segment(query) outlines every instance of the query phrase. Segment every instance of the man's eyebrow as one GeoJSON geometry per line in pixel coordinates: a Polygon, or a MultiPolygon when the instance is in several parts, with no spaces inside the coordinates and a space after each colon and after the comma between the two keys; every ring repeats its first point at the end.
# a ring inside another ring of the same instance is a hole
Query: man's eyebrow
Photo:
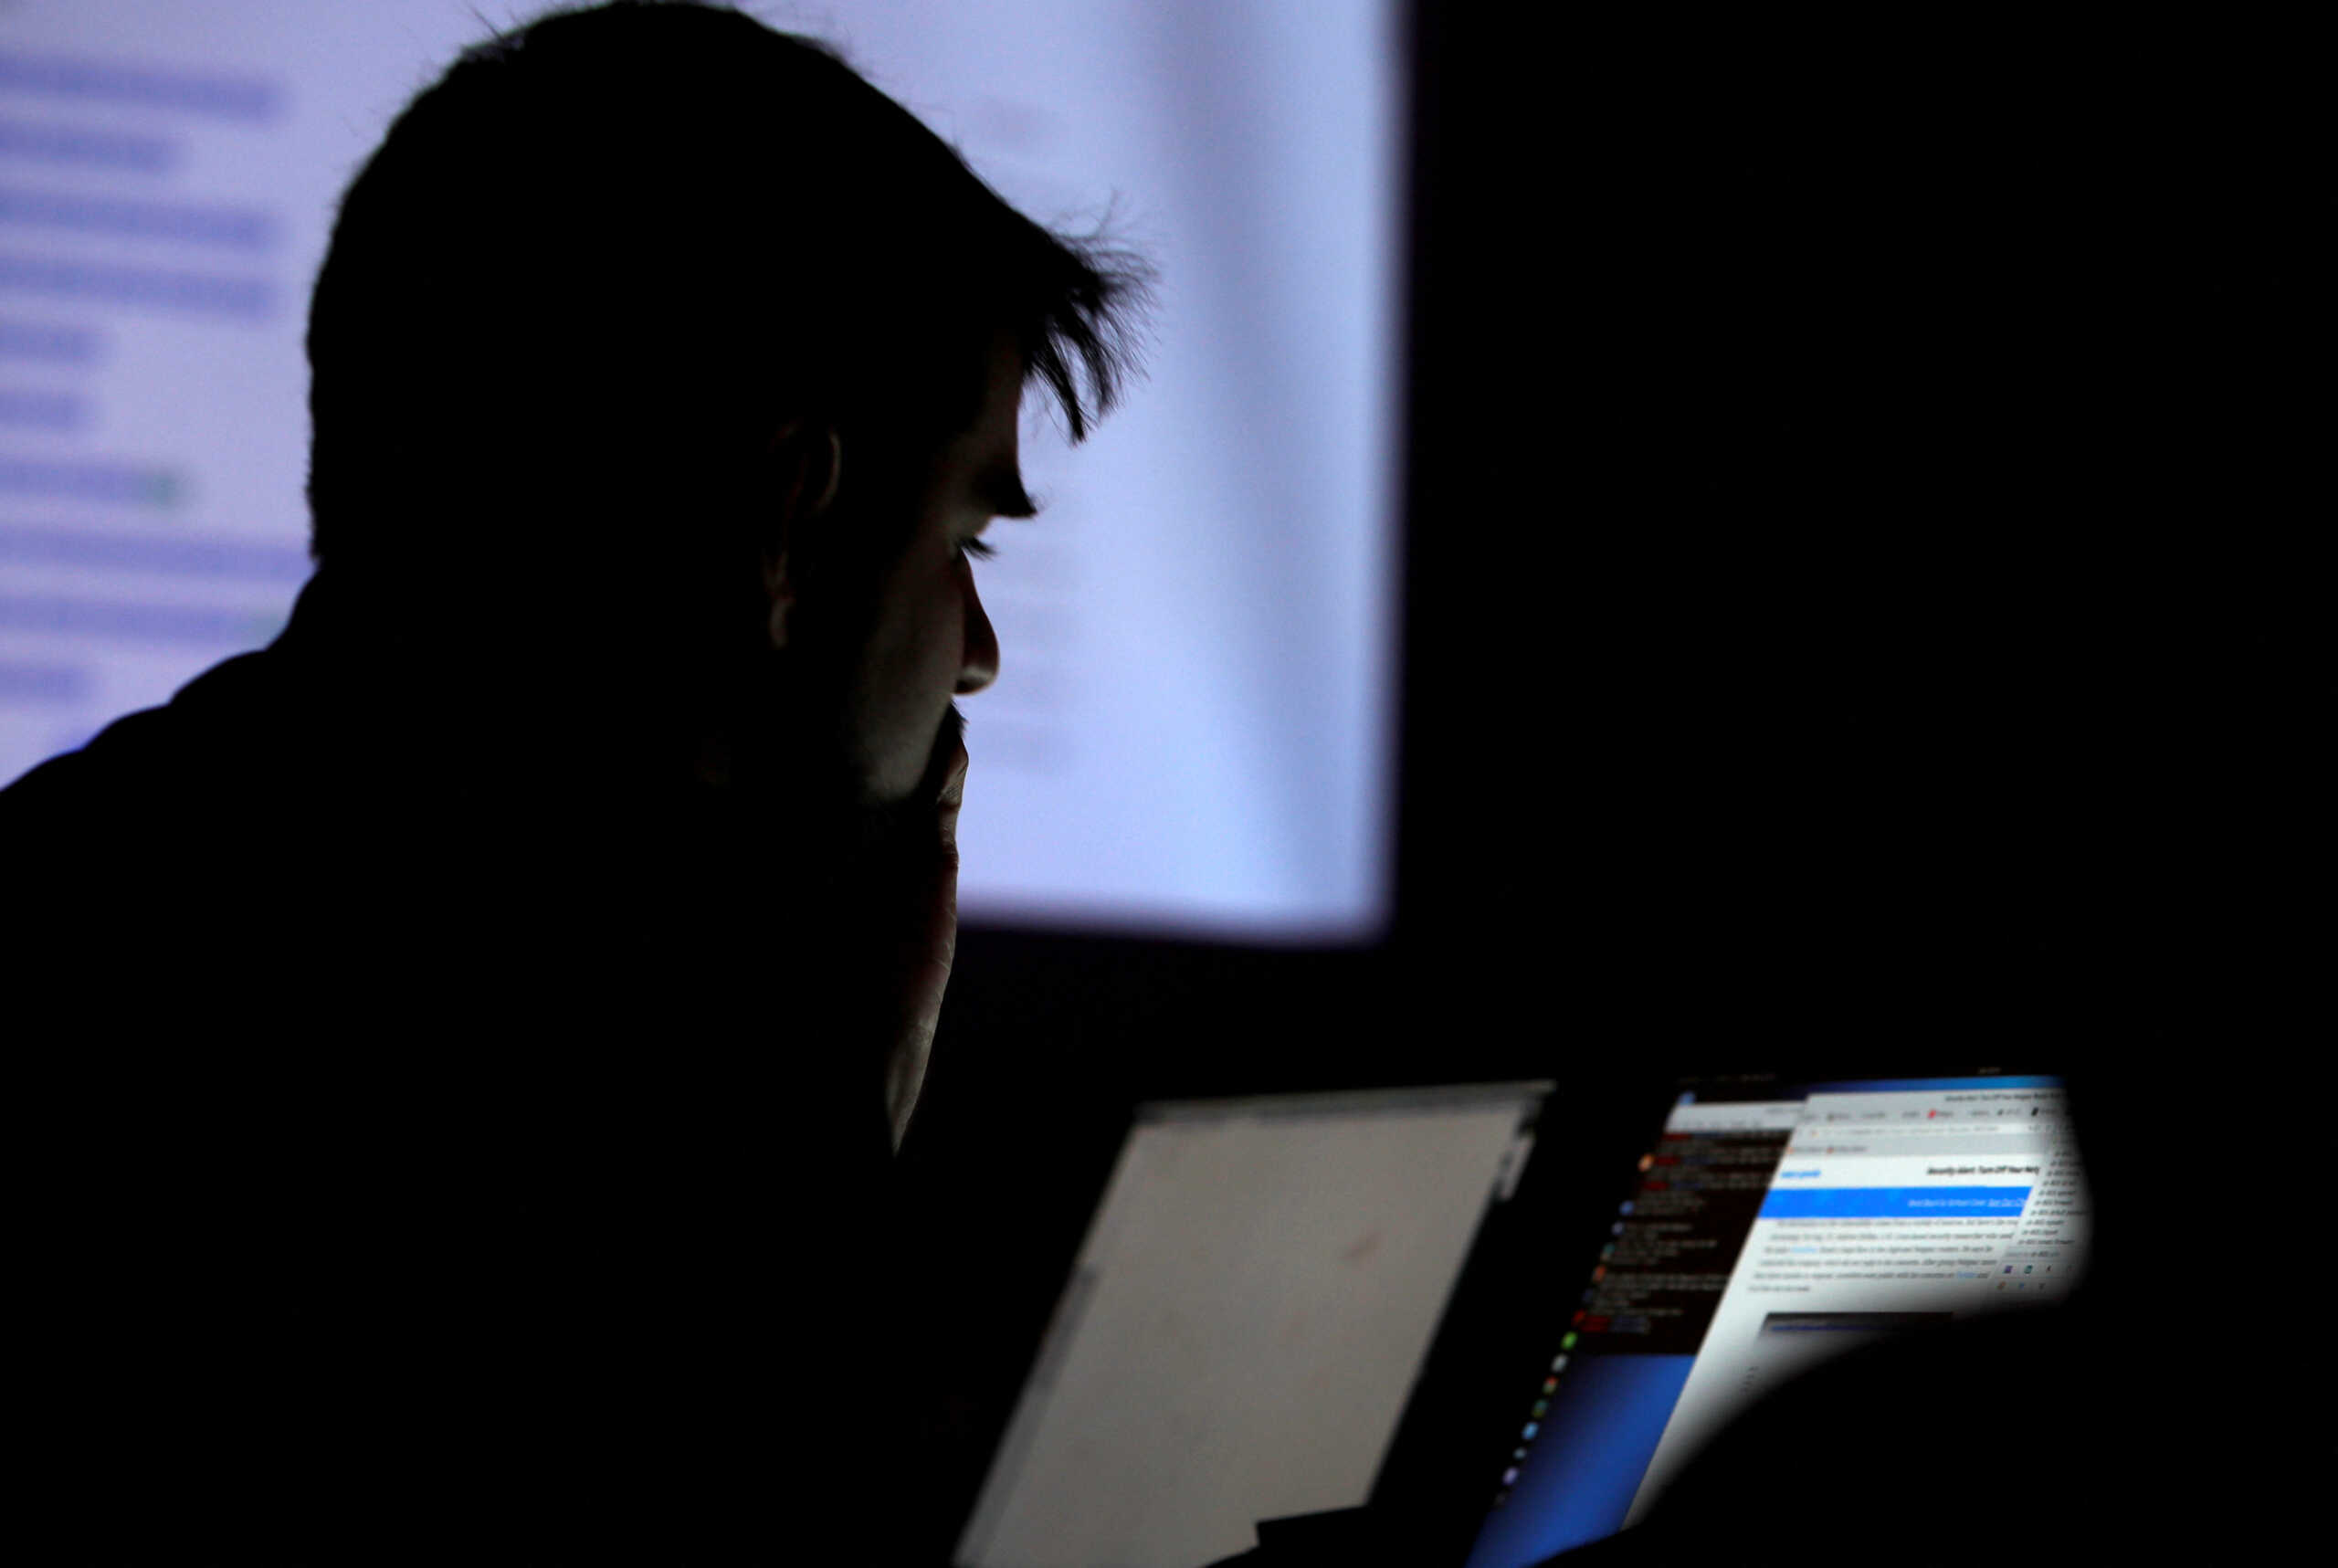
{"type": "Polygon", "coordinates": [[[1029,498],[1018,470],[1014,466],[1000,466],[984,470],[975,480],[975,495],[991,516],[1011,519],[1032,519],[1038,515],[1043,507],[1029,498]]]}

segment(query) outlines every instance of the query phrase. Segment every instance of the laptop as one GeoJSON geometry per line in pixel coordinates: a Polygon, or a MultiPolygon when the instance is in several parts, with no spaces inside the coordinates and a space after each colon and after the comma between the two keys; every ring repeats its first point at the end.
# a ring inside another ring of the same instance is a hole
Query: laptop
{"type": "Polygon", "coordinates": [[[1258,1546],[1258,1521],[1353,1508],[1366,1501],[1488,1213],[1515,1194],[1550,1082],[1517,1082],[1140,1104],[952,1560],[962,1568],[1198,1568],[1258,1546]]]}
{"type": "Polygon", "coordinates": [[[2087,1205],[2059,1079],[1990,1066],[1890,1076],[1770,1072],[1625,1081],[1564,1098],[1549,1079],[1139,1105],[1020,1397],[952,1559],[957,1568],[1203,1568],[1254,1548],[1275,1522],[1364,1509],[1438,1545],[1423,1561],[1522,1568],[1634,1524],[1699,1447],[1748,1403],[1828,1354],[1973,1315],[2063,1300],[2083,1266],[2087,1205]]]}
{"type": "Polygon", "coordinates": [[[1521,1194],[1523,1229],[1504,1257],[1490,1257],[1478,1300],[1456,1305],[1400,1446],[1374,1496],[1376,1508],[1436,1519],[1451,1551],[1437,1559],[1471,1568],[1526,1568],[1638,1523],[1675,1476],[1741,1412],[1823,1360],[1894,1336],[1933,1332],[1959,1320],[2064,1302],[2083,1277],[2091,1207],[2060,1077],[1991,1065],[1899,1074],[1764,1073],[1681,1079],[1656,1103],[1622,1113],[1638,1135],[1607,1143],[1545,1189],[1521,1194]]]}

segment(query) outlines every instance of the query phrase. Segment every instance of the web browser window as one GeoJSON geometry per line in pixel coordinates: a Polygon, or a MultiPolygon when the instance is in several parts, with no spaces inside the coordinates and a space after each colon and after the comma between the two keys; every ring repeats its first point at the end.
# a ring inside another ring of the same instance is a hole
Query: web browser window
{"type": "Polygon", "coordinates": [[[1468,1568],[1518,1568],[1637,1524],[1686,1465],[1732,1420],[1777,1387],[1831,1357],[1890,1336],[1926,1332],[1975,1315],[2059,1303],[2079,1282],[2086,1258],[2090,1205],[2059,1079],[1981,1077],[1810,1084],[1759,1100],[1709,1101],[1685,1092],[1638,1158],[1639,1181],[1620,1206],[1511,1445],[1468,1568]]]}

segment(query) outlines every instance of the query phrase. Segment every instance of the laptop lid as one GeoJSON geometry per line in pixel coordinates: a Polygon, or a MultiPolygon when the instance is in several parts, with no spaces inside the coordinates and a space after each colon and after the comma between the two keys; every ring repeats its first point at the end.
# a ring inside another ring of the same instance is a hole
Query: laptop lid
{"type": "Polygon", "coordinates": [[[1197,1568],[1257,1546],[1256,1522],[1364,1505],[1487,1215],[1516,1193],[1550,1081],[1155,1102],[1139,1106],[953,1562],[961,1568],[1197,1568]]]}

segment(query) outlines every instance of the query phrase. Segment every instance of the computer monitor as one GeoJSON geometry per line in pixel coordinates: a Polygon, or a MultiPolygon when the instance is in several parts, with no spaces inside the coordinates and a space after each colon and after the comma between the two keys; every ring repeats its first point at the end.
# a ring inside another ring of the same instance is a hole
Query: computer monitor
{"type": "MultiPolygon", "coordinates": [[[[2088,1249],[2089,1200],[2060,1078],[1977,1069],[1955,1075],[1784,1081],[1763,1075],[1686,1082],[1647,1131],[1588,1254],[1570,1260],[1579,1289],[1557,1300],[1533,1346],[1502,1371],[1505,1409],[1482,1408],[1498,1429],[1457,1436],[1483,1459],[1481,1515],[1466,1568],[1522,1568],[1637,1524],[1686,1464],[1733,1418],[1798,1374],[1848,1349],[1985,1314],[2063,1302],[2079,1280],[2088,1249]]],[[[1482,1332],[1466,1314],[1448,1333],[1482,1332]]]]}

